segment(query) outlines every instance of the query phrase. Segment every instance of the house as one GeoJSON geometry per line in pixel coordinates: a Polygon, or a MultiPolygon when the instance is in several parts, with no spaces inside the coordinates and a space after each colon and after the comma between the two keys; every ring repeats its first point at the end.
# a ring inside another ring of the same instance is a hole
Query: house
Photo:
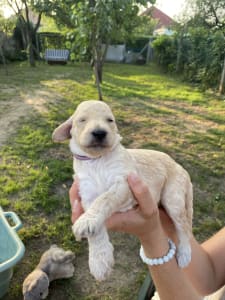
{"type": "Polygon", "coordinates": [[[165,34],[169,35],[173,34],[173,31],[171,30],[171,26],[177,23],[170,17],[163,12],[161,10],[154,6],[152,6],[148,8],[143,12],[140,14],[143,16],[148,16],[152,18],[153,19],[158,21],[155,28],[154,33],[154,35],[160,35],[165,34]]]}

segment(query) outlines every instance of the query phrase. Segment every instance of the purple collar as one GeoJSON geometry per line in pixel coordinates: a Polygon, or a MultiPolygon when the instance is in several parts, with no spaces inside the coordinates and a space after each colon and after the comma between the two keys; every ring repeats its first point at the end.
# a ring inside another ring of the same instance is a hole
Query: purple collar
{"type": "Polygon", "coordinates": [[[75,157],[73,158],[77,158],[75,159],[83,161],[94,160],[98,158],[92,158],[90,157],[77,154],[72,155],[75,157]]]}

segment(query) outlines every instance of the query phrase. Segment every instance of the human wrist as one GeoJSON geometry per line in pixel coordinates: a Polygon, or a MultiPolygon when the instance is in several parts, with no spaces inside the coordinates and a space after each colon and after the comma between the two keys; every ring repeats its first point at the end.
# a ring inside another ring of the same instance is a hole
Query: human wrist
{"type": "Polygon", "coordinates": [[[145,230],[140,236],[139,234],[139,239],[142,245],[144,245],[151,246],[152,244],[154,245],[157,240],[165,239],[166,237],[165,233],[163,229],[159,218],[158,217],[152,226],[148,226],[146,225],[147,230],[145,230]]]}
{"type": "Polygon", "coordinates": [[[176,251],[176,246],[172,240],[168,238],[168,243],[169,249],[167,253],[161,256],[153,257],[147,257],[145,254],[145,252],[142,246],[141,245],[140,252],[140,256],[143,262],[149,265],[150,266],[155,266],[162,265],[166,263],[167,263],[174,258],[176,251]]]}
{"type": "Polygon", "coordinates": [[[149,235],[144,237],[140,239],[141,244],[144,250],[146,256],[150,257],[160,257],[164,255],[168,252],[169,247],[168,242],[168,238],[165,234],[163,230],[160,227],[159,229],[154,231],[154,232],[149,233],[149,235]]]}

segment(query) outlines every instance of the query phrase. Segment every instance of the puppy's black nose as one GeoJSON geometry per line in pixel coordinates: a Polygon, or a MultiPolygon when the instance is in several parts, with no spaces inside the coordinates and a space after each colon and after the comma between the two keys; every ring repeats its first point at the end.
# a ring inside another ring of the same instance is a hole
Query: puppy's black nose
{"type": "Polygon", "coordinates": [[[107,132],[104,130],[96,130],[92,132],[92,134],[95,138],[96,140],[100,141],[104,140],[105,136],[106,138],[107,132]]]}

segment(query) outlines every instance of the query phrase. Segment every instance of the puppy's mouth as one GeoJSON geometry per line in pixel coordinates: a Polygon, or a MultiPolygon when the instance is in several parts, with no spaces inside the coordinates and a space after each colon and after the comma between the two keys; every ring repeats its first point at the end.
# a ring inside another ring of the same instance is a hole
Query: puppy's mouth
{"type": "Polygon", "coordinates": [[[111,148],[109,144],[108,143],[100,142],[92,141],[94,142],[91,142],[85,146],[84,146],[83,150],[92,157],[99,157],[99,155],[101,156],[108,152],[111,148]]]}
{"type": "Polygon", "coordinates": [[[88,146],[87,144],[87,148],[98,149],[109,148],[109,145],[107,143],[99,142],[91,142],[88,146]]]}

